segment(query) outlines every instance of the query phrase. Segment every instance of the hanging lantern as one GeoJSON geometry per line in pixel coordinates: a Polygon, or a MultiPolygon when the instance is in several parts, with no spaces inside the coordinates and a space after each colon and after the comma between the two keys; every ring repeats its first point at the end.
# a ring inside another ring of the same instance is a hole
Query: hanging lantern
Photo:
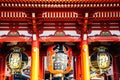
{"type": "Polygon", "coordinates": [[[102,46],[99,47],[95,49],[97,51],[91,56],[90,60],[91,58],[91,64],[94,68],[99,69],[106,69],[110,67],[111,65],[112,59],[110,54],[106,51],[108,49],[106,47],[102,46]]]}
{"type": "Polygon", "coordinates": [[[13,47],[12,49],[13,51],[8,55],[7,60],[7,65],[11,70],[13,75],[14,74],[21,74],[23,68],[25,68],[25,66],[26,66],[28,62],[28,58],[26,54],[23,53],[20,47],[13,47]]]}
{"type": "Polygon", "coordinates": [[[62,74],[60,75],[64,74],[69,73],[69,72],[71,69],[71,63],[72,53],[72,49],[65,45],[61,44],[57,44],[57,45],[52,46],[48,48],[47,53],[47,63],[48,71],[49,71],[53,74],[62,74]]]}

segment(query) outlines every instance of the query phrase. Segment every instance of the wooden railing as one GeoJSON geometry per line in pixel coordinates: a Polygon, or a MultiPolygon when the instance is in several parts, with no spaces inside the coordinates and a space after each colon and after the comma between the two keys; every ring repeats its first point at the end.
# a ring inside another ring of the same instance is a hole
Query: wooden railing
{"type": "Polygon", "coordinates": [[[107,12],[109,11],[105,11],[103,12],[97,12],[93,14],[93,17],[96,18],[119,18],[120,16],[120,11],[115,11],[111,12],[113,11],[107,12]]]}
{"type": "Polygon", "coordinates": [[[0,17],[3,18],[26,18],[27,16],[28,15],[24,12],[18,12],[6,11],[2,11],[0,17]]]}
{"type": "Polygon", "coordinates": [[[78,17],[78,13],[74,12],[46,12],[42,14],[42,17],[45,18],[77,18],[78,17]]]}

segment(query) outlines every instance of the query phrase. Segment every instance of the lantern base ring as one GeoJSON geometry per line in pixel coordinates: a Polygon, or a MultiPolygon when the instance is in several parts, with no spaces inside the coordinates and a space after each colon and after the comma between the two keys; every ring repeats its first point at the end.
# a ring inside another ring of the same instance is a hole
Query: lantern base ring
{"type": "Polygon", "coordinates": [[[54,77],[63,77],[63,74],[54,74],[54,77]]]}

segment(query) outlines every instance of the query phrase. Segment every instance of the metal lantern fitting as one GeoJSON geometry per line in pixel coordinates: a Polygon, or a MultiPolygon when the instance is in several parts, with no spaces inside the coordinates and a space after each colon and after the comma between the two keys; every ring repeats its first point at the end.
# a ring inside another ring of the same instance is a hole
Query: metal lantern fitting
{"type": "Polygon", "coordinates": [[[91,64],[94,68],[99,69],[106,69],[110,67],[111,65],[112,59],[111,55],[107,52],[107,48],[103,46],[100,46],[100,47],[93,49],[96,50],[94,54],[93,52],[93,54],[90,59],[91,59],[91,64]]]}
{"type": "Polygon", "coordinates": [[[15,74],[20,74],[21,73],[23,68],[25,68],[25,66],[26,66],[28,62],[28,58],[27,55],[22,52],[23,48],[22,50],[20,47],[13,47],[12,49],[13,51],[8,55],[7,60],[7,65],[11,70],[12,72],[10,73],[15,74]]]}
{"type": "Polygon", "coordinates": [[[72,53],[72,49],[67,46],[63,44],[56,44],[58,45],[54,45],[48,48],[47,53],[47,63],[48,71],[49,71],[53,74],[62,74],[60,75],[68,73],[71,69],[71,65],[72,53]]]}

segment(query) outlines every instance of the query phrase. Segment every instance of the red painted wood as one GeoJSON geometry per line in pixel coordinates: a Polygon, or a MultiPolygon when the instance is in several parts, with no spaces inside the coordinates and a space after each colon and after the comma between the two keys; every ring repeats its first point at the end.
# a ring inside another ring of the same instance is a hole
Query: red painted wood
{"type": "Polygon", "coordinates": [[[40,71],[39,77],[40,75],[40,79],[44,79],[44,74],[45,76],[44,71],[44,56],[40,55],[40,64],[39,68],[40,66],[40,70],[39,73],[40,71]]]}
{"type": "Polygon", "coordinates": [[[12,36],[14,37],[10,36],[2,36],[4,37],[0,37],[0,42],[31,42],[32,40],[32,38],[31,37],[23,36],[12,36]]]}
{"type": "Polygon", "coordinates": [[[120,37],[116,36],[108,36],[110,37],[106,36],[93,36],[92,38],[92,36],[88,38],[88,42],[120,42],[120,37]]]}
{"type": "Polygon", "coordinates": [[[2,71],[1,69],[1,76],[0,74],[1,80],[5,80],[5,69],[6,59],[4,55],[2,58],[1,67],[2,71]]]}
{"type": "Polygon", "coordinates": [[[32,47],[31,60],[32,58],[31,65],[31,80],[39,80],[39,78],[41,79],[41,77],[39,77],[40,76],[38,75],[42,73],[37,71],[39,71],[39,65],[40,67],[39,63],[39,59],[40,61],[39,56],[40,58],[39,53],[39,45],[38,36],[34,35],[36,36],[36,40],[33,39],[32,43],[32,47]]]}
{"type": "Polygon", "coordinates": [[[80,41],[80,37],[77,37],[73,36],[75,37],[67,36],[55,36],[57,37],[53,36],[48,36],[50,37],[40,37],[39,40],[41,42],[79,42],[80,41]]]}
{"type": "Polygon", "coordinates": [[[118,70],[117,67],[118,69],[117,64],[119,64],[115,61],[118,61],[116,59],[118,58],[114,56],[113,59],[113,64],[114,76],[114,80],[118,80],[118,78],[120,74],[118,74],[118,70]]]}
{"type": "Polygon", "coordinates": [[[55,0],[57,1],[53,0],[41,0],[43,1],[35,0],[1,0],[0,2],[7,2],[5,3],[9,2],[13,2],[17,3],[15,2],[20,3],[116,3],[120,1],[118,0],[110,0],[108,1],[109,0],[102,1],[104,0],[81,0],[83,1],[77,0],[55,0]]]}
{"type": "MultiPolygon", "coordinates": [[[[3,78],[2,73],[2,66],[4,65],[1,65],[0,68],[0,80],[2,80],[2,76],[3,78]]],[[[2,57],[0,57],[0,63],[2,63],[2,57]]]]}
{"type": "Polygon", "coordinates": [[[76,72],[75,70],[76,74],[74,75],[76,75],[76,79],[74,80],[82,80],[82,76],[81,65],[81,58],[78,56],[76,56],[76,63],[75,68],[76,72]]]}
{"type": "MultiPolygon", "coordinates": [[[[37,27],[39,29],[39,33],[41,33],[46,30],[59,30],[60,28],[58,27],[63,26],[61,29],[62,30],[74,30],[80,34],[81,34],[82,30],[84,30],[84,32],[87,32],[87,25],[91,33],[92,30],[104,30],[105,28],[102,27],[106,26],[106,25],[103,25],[101,26],[101,23],[114,23],[114,22],[119,23],[120,17],[120,16],[115,14],[115,16],[107,17],[105,17],[105,14],[102,15],[102,13],[109,13],[108,12],[112,14],[112,16],[115,11],[119,12],[120,7],[116,5],[117,2],[119,4],[120,1],[118,0],[61,0],[63,1],[57,0],[15,0],[0,0],[1,3],[0,8],[0,15],[2,11],[5,12],[4,11],[9,13],[9,11],[16,12],[21,11],[26,13],[25,17],[20,17],[21,16],[23,16],[20,14],[19,17],[10,17],[5,17],[5,13],[3,18],[1,15],[0,18],[0,22],[3,23],[10,23],[8,24],[0,24],[0,31],[11,30],[12,30],[13,27],[17,27],[14,29],[18,30],[31,32],[32,33],[37,31],[37,27]],[[43,18],[41,13],[47,12],[47,14],[52,12],[54,13],[55,11],[60,13],[69,12],[76,12],[78,15],[78,17],[68,17],[68,14],[65,15],[67,15],[66,19],[65,17],[48,17],[44,17],[43,18]],[[83,22],[84,17],[83,16],[84,12],[88,12],[93,14],[88,19],[88,21],[83,22]],[[67,28],[67,26],[71,27],[71,25],[63,25],[66,22],[73,23],[77,23],[73,26],[75,26],[75,28],[67,28]],[[35,12],[39,15],[34,19],[32,19],[30,15],[32,12],[35,12]],[[32,3],[33,5],[34,6],[15,6],[14,3],[22,5],[28,5],[28,3],[32,3]],[[55,23],[55,25],[41,25],[45,23],[55,23]],[[70,3],[70,6],[65,7],[63,4],[64,3],[70,3]],[[9,7],[4,5],[8,5],[7,2],[11,5],[12,2],[14,6],[9,7]],[[48,4],[52,5],[49,3],[55,4],[57,7],[53,6],[48,7],[48,4]],[[18,24],[21,23],[28,23],[24,25],[22,25],[18,24]],[[106,7],[107,4],[110,5],[112,4],[112,6],[108,7],[106,7]],[[82,28],[84,24],[84,29],[81,29],[81,26],[82,28]],[[62,25],[58,25],[58,23],[61,23],[62,25]],[[100,24],[92,24],[94,23],[100,23],[100,24]],[[99,26],[96,28],[92,26],[94,26],[99,26]],[[58,7],[57,5],[60,4],[60,7],[58,7]],[[78,5],[79,3],[79,7],[74,5],[78,5]],[[11,23],[14,23],[14,25],[11,25],[11,23]],[[33,22],[36,20],[38,22],[33,22]],[[50,28],[53,26],[54,26],[54,28],[50,28]],[[37,4],[33,4],[35,3],[37,3],[37,4]],[[48,26],[47,27],[47,28],[44,27],[48,26]],[[46,5],[47,7],[44,6],[46,5]],[[26,26],[25,28],[23,27],[26,26]],[[87,6],[86,4],[87,2],[87,6]],[[4,29],[3,27],[4,25],[4,29]]],[[[39,42],[81,42],[81,37],[71,36],[51,36],[47,37],[43,36],[45,37],[39,37],[39,42]]],[[[88,37],[88,42],[120,42],[120,37],[116,36],[92,36],[88,37]]],[[[17,37],[13,36],[4,36],[0,37],[0,42],[32,42],[32,37],[22,36],[17,37]]],[[[80,80],[81,74],[82,76],[81,69],[80,58],[78,57],[76,57],[76,80],[80,80]]],[[[107,26],[108,27],[105,29],[111,30],[120,30],[119,24],[107,24],[107,26]],[[116,28],[111,28],[108,26],[119,26],[116,28]]],[[[44,78],[43,60],[42,57],[43,57],[41,54],[40,63],[40,78],[44,78]]],[[[115,72],[114,80],[117,80],[118,76],[117,72],[117,68],[116,64],[118,64],[114,62],[114,74],[115,72]]],[[[35,47],[39,45],[33,42],[33,47],[35,47]]],[[[4,74],[4,68],[6,67],[2,66],[2,70],[3,69],[1,72],[4,74]]],[[[4,64],[6,63],[2,62],[3,65],[6,65],[4,64]]],[[[2,77],[0,80],[3,80],[2,77]]]]}

